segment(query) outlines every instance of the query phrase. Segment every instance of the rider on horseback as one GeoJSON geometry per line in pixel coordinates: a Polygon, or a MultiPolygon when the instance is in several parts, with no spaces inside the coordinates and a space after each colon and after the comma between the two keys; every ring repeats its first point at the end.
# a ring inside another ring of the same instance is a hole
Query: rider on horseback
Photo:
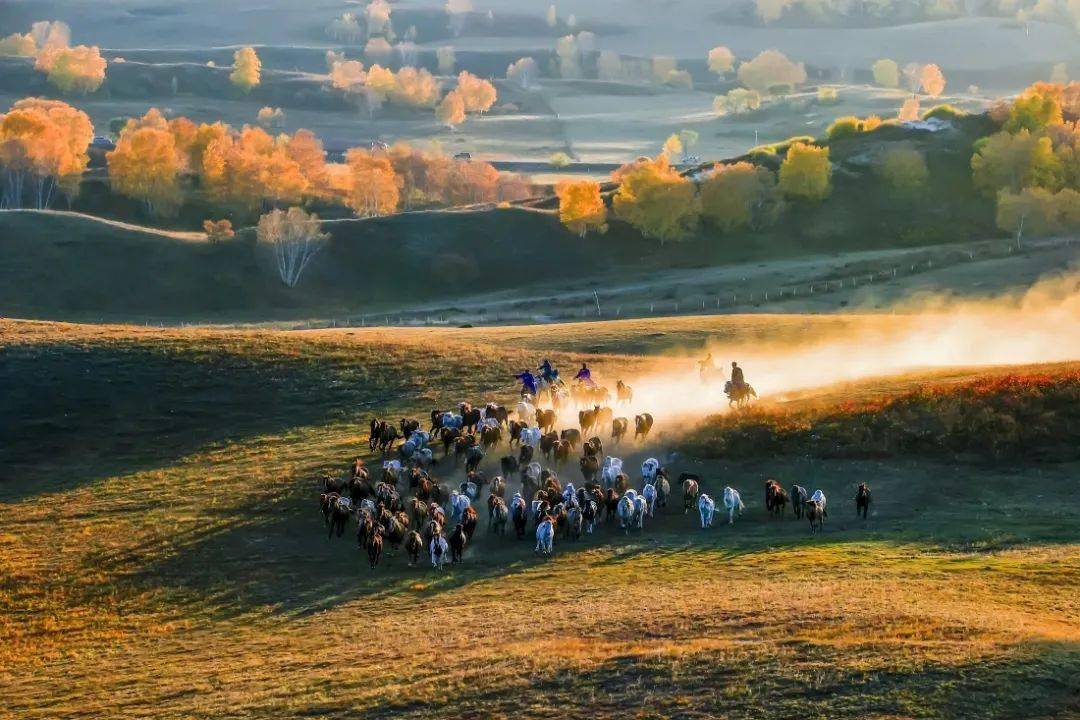
{"type": "Polygon", "coordinates": [[[731,363],[732,367],[731,379],[732,387],[740,391],[746,387],[743,370],[736,364],[738,363],[734,361],[731,363]]]}
{"type": "Polygon", "coordinates": [[[537,394],[536,380],[534,376],[529,370],[525,370],[523,373],[513,376],[522,382],[521,395],[523,396],[527,395],[536,396],[537,394]]]}
{"type": "Polygon", "coordinates": [[[549,359],[545,358],[538,369],[540,372],[543,380],[550,385],[556,380],[558,375],[557,370],[554,369],[549,359]]]}
{"type": "Polygon", "coordinates": [[[706,357],[698,362],[699,368],[699,375],[703,382],[708,379],[708,375],[715,370],[712,354],[709,352],[706,357]]]}
{"type": "Polygon", "coordinates": [[[585,384],[591,387],[596,387],[596,383],[591,379],[591,370],[588,368],[586,363],[582,363],[582,367],[576,374],[574,379],[581,383],[585,384]]]}

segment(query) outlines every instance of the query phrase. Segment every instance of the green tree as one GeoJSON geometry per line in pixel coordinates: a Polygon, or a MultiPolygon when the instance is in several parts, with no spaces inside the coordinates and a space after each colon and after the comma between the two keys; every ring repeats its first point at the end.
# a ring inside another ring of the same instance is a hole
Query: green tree
{"type": "Polygon", "coordinates": [[[780,169],[779,178],[779,188],[785,197],[819,200],[826,198],[831,192],[831,167],[828,148],[795,141],[789,148],[780,169]]]}
{"type": "Polygon", "coordinates": [[[886,152],[878,169],[880,176],[894,191],[909,196],[917,194],[926,184],[929,177],[929,172],[923,153],[911,148],[893,148],[886,152]]]}

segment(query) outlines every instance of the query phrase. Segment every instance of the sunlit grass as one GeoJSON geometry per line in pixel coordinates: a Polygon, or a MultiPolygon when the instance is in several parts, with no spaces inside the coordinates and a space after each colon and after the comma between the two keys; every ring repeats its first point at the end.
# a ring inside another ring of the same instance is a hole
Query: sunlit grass
{"type": "MultiPolygon", "coordinates": [[[[341,469],[363,444],[368,416],[422,415],[430,406],[506,387],[505,366],[535,357],[499,334],[426,342],[423,333],[346,334],[176,331],[4,325],[6,350],[24,355],[26,364],[9,364],[26,383],[50,352],[77,364],[83,352],[96,356],[98,397],[113,391],[100,381],[133,377],[164,394],[179,413],[162,426],[133,406],[121,408],[132,442],[121,451],[99,455],[23,449],[0,493],[0,692],[6,711],[20,718],[151,716],[495,717],[632,716],[831,717],[1056,717],[1068,711],[1080,658],[1080,544],[1075,533],[1079,499],[1068,489],[1075,465],[992,467],[919,461],[711,460],[698,466],[710,488],[738,479],[751,506],[735,527],[698,531],[694,518],[673,510],[639,537],[608,530],[575,545],[560,542],[552,560],[534,558],[530,544],[479,538],[461,566],[439,574],[389,553],[375,573],[368,569],[350,536],[328,542],[315,503],[316,478],[323,469],[341,469]],[[836,489],[825,535],[812,539],[801,521],[768,521],[759,507],[758,478],[766,473],[797,480],[808,474],[836,489]],[[190,390],[212,375],[216,386],[263,371],[278,378],[272,423],[252,423],[261,395],[226,398],[190,390]],[[853,521],[847,493],[860,477],[875,484],[875,516],[865,525],[853,521]],[[224,432],[206,443],[160,442],[159,432],[210,419],[224,432]]],[[[115,415],[73,408],[80,443],[112,447],[115,415]]],[[[603,355],[604,370],[637,371],[643,359],[603,355]]]]}

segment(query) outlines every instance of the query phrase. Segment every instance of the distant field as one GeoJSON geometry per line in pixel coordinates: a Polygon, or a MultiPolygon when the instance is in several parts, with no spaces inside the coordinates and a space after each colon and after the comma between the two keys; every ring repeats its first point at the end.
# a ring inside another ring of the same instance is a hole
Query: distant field
{"type": "MultiPolygon", "coordinates": [[[[669,467],[702,473],[710,494],[729,484],[741,488],[748,512],[734,524],[704,531],[674,507],[628,538],[611,527],[575,544],[559,540],[553,560],[534,558],[530,543],[479,537],[460,567],[443,573],[407,568],[400,554],[388,553],[375,573],[366,568],[351,536],[328,541],[315,503],[316,477],[360,453],[369,416],[410,416],[463,399],[511,401],[511,372],[547,353],[564,368],[586,358],[602,380],[635,379],[687,361],[653,356],[719,334],[731,342],[775,340],[794,345],[892,320],[840,316],[829,318],[695,318],[535,329],[273,331],[177,330],[4,321],[0,326],[0,390],[7,403],[0,456],[0,689],[11,717],[326,717],[627,716],[830,717],[1062,718],[1078,713],[1076,676],[1080,668],[1080,495],[1073,492],[1077,463],[987,462],[907,455],[884,460],[765,455],[739,460],[678,455],[669,467]],[[831,497],[825,533],[813,539],[803,521],[766,519],[759,494],[765,476],[822,488],[831,497]],[[850,496],[861,481],[870,481],[876,499],[869,521],[855,521],[850,496]]],[[[1026,369],[972,369],[858,383],[837,394],[811,392],[787,407],[833,403],[861,388],[868,397],[889,398],[919,383],[978,379],[1008,372],[1076,373],[1075,365],[1026,369]]],[[[632,468],[647,454],[666,455],[683,437],[661,423],[653,445],[620,450],[632,468]]],[[[446,462],[435,471],[449,482],[461,476],[446,462]]]]}

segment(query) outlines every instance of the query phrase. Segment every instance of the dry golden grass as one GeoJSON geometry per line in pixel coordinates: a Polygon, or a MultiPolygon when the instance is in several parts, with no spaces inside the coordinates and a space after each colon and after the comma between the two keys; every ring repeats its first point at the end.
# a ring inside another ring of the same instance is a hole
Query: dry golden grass
{"type": "MultiPolygon", "coordinates": [[[[733,528],[696,529],[695,518],[671,510],[638,536],[607,528],[576,544],[560,542],[551,561],[534,558],[530,543],[479,538],[461,567],[443,573],[407,568],[399,553],[371,573],[350,536],[327,541],[313,495],[319,470],[340,467],[358,450],[368,416],[416,415],[464,396],[510,398],[506,369],[535,359],[532,342],[558,347],[557,361],[591,341],[588,327],[526,340],[524,330],[276,332],[178,330],[1,323],[5,370],[24,390],[11,396],[21,431],[3,450],[0,516],[0,716],[24,718],[95,717],[831,717],[1062,717],[1076,711],[1080,644],[1080,549],[1074,465],[1000,467],[773,458],[683,463],[706,476],[709,492],[735,482],[750,507],[733,528]],[[764,475],[818,484],[831,494],[825,535],[811,539],[803,522],[767,520],[757,490],[764,475]],[[853,521],[848,493],[867,477],[875,487],[875,515],[866,523],[853,521]],[[158,397],[152,404],[116,400],[117,388],[158,397]]],[[[644,357],[596,357],[600,371],[633,375],[653,366],[644,357]]],[[[613,344],[637,345],[644,325],[601,329],[613,344]]]]}

